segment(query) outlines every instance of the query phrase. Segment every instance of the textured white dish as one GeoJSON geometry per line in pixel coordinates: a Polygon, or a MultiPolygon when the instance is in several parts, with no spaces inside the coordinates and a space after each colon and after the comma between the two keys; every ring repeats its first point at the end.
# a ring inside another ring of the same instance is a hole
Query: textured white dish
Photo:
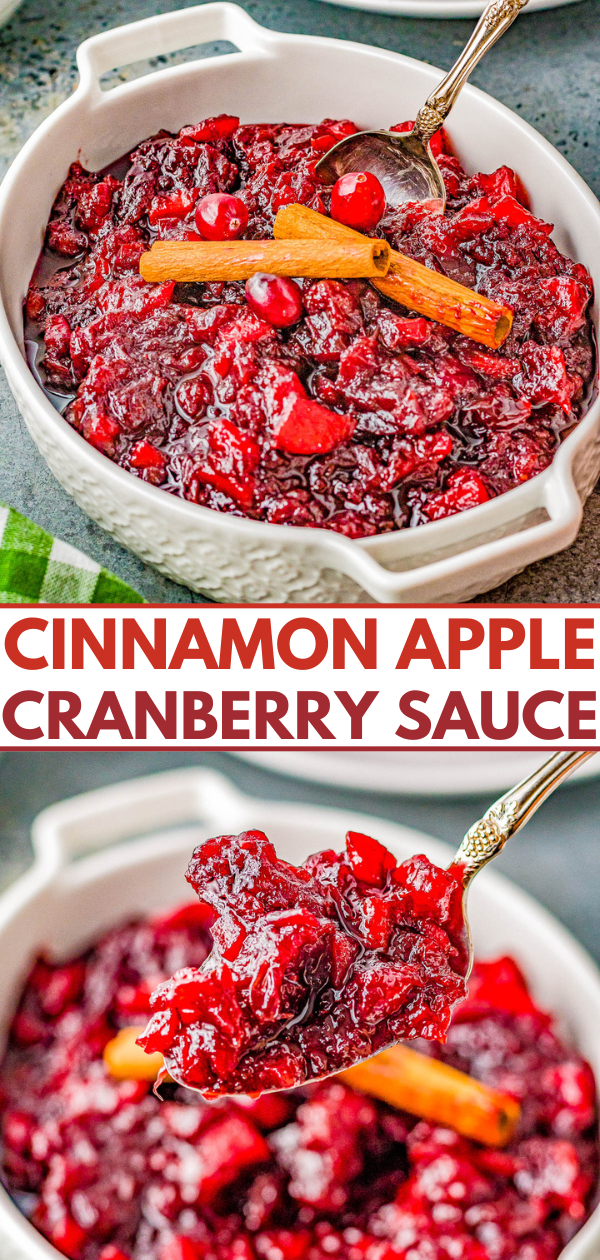
{"type": "MultiPolygon", "coordinates": [[[[540,765],[540,754],[503,751],[488,753],[395,751],[372,752],[341,752],[325,749],[324,753],[298,750],[291,755],[286,752],[237,752],[232,754],[267,770],[307,781],[312,781],[334,786],[393,795],[438,796],[456,797],[505,791],[540,765]]],[[[574,780],[600,776],[600,758],[593,758],[575,773],[574,780]]]]}
{"type": "MultiPolygon", "coordinates": [[[[416,528],[354,541],[330,531],[278,526],[220,513],[180,500],[128,474],[85,442],[57,413],[29,371],[23,355],[22,306],[54,197],[74,157],[96,170],[162,127],[177,130],[191,119],[234,109],[245,120],[319,120],[326,116],[349,117],[368,127],[413,115],[442,74],[426,64],[385,51],[340,41],[276,33],[260,27],[238,6],[219,2],[162,15],[95,36],[79,48],[80,83],[76,93],[36,130],[13,164],[0,189],[0,357],[25,422],[51,470],[81,507],[121,542],[171,578],[217,599],[238,602],[458,602],[497,586],[531,562],[568,546],[578,532],[584,503],[600,472],[600,400],[596,400],[542,475],[470,511],[416,528]],[[103,92],[101,75],[123,64],[213,40],[230,40],[240,51],[164,69],[103,92]]],[[[506,162],[521,172],[531,192],[534,212],[555,224],[557,245],[587,265],[600,292],[600,205],[585,184],[556,151],[524,121],[485,94],[467,86],[453,111],[450,133],[459,156],[471,170],[490,170],[506,162]]]]}
{"type": "MultiPolygon", "coordinates": [[[[282,856],[297,863],[319,848],[339,848],[348,827],[373,832],[402,859],[419,850],[445,865],[451,852],[442,844],[411,830],[359,814],[255,800],[238,793],[224,778],[207,771],[186,770],[153,776],[84,795],[47,809],[34,824],[33,837],[36,859],[32,870],[0,897],[0,1037],[4,1037],[26,969],[40,947],[49,946],[58,958],[83,948],[99,934],[130,915],[148,912],[190,897],[183,874],[192,845],[200,836],[255,826],[266,831],[282,856]]],[[[600,976],[593,962],[557,921],[519,889],[489,870],[480,875],[473,889],[471,919],[476,949],[482,957],[510,950],[521,963],[540,1002],[557,1012],[600,1078],[600,976]]],[[[59,1253],[36,1231],[0,1187],[0,1254],[3,1260],[59,1260],[59,1253]]],[[[600,1212],[599,1208],[563,1252],[561,1260],[598,1260],[600,1249],[600,1212]]]]}
{"type": "MultiPolygon", "coordinates": [[[[327,2],[340,6],[392,15],[425,18],[459,18],[480,16],[485,6],[485,0],[327,0],[327,2]]],[[[525,14],[544,9],[548,9],[579,2],[579,0],[529,0],[529,4],[524,11],[525,14]]]]}

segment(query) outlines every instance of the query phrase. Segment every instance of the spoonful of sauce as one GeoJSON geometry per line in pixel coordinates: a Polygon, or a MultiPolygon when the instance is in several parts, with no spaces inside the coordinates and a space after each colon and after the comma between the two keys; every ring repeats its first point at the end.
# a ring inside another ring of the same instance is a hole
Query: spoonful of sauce
{"type": "Polygon", "coordinates": [[[446,193],[443,177],[431,150],[431,140],[443,124],[469,76],[484,55],[512,24],[528,0],[489,0],[469,40],[454,65],[430,95],[418,113],[412,131],[403,133],[380,130],[359,132],[344,138],[331,148],[316,164],[317,177],[324,183],[333,184],[344,174],[362,172],[375,175],[384,189],[388,206],[395,207],[405,202],[430,203],[433,212],[444,213],[446,193]]]}
{"type": "Polygon", "coordinates": [[[166,1076],[211,1098],[291,1088],[351,1068],[401,1041],[417,1037],[444,1041],[454,1005],[464,997],[474,955],[467,911],[467,895],[474,877],[566,777],[593,753],[563,751],[497,801],[468,832],[447,871],[418,854],[400,863],[378,840],[358,832],[348,831],[343,853],[328,850],[309,856],[299,868],[282,860],[262,831],[208,839],[195,848],[186,878],[216,913],[211,954],[200,968],[184,967],[154,990],[151,1020],[137,1042],[147,1053],[164,1056],[158,1082],[166,1076]]]}

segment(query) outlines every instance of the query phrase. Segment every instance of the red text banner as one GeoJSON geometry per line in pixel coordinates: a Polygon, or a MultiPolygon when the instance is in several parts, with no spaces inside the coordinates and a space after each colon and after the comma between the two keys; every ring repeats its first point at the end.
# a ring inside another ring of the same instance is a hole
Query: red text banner
{"type": "Polygon", "coordinates": [[[0,748],[115,747],[209,747],[234,750],[270,748],[459,749],[600,747],[600,711],[597,688],[600,659],[600,611],[594,606],[385,607],[357,606],[138,606],[132,607],[5,607],[0,609],[0,748]]]}

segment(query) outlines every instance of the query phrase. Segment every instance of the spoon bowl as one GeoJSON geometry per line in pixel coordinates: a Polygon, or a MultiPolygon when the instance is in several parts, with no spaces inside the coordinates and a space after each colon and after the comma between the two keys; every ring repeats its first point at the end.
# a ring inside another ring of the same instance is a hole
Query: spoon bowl
{"type": "Polygon", "coordinates": [[[384,189],[388,206],[394,207],[407,202],[428,203],[431,213],[443,214],[446,202],[446,191],[442,174],[428,144],[424,143],[419,133],[414,130],[403,133],[387,131],[362,131],[338,141],[317,164],[318,177],[325,183],[331,184],[348,172],[368,171],[376,176],[384,189]]]}
{"type": "Polygon", "coordinates": [[[485,54],[512,24],[528,0],[489,0],[469,40],[451,69],[430,95],[418,113],[412,131],[403,133],[384,131],[363,131],[343,138],[324,155],[315,166],[318,177],[324,184],[333,184],[343,173],[364,171],[376,175],[384,189],[388,206],[393,209],[404,203],[427,203],[431,213],[443,214],[446,201],[446,192],[443,177],[431,150],[430,141],[442,126],[470,74],[485,54]]]}

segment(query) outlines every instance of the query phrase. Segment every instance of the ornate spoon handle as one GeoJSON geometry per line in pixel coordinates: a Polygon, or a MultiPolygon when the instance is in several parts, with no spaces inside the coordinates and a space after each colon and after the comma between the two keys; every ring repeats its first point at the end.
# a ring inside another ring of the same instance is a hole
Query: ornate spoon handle
{"type": "Polygon", "coordinates": [[[426,144],[442,125],[472,71],[484,55],[512,24],[529,0],[488,0],[486,7],[468,42],[452,68],[433,91],[417,115],[413,132],[426,144]]]}
{"type": "Polygon", "coordinates": [[[449,868],[460,868],[465,890],[479,870],[502,850],[507,840],[523,826],[551,792],[580,765],[594,755],[593,751],[566,751],[555,754],[531,775],[498,799],[488,810],[482,819],[474,824],[467,832],[449,868]]]}

